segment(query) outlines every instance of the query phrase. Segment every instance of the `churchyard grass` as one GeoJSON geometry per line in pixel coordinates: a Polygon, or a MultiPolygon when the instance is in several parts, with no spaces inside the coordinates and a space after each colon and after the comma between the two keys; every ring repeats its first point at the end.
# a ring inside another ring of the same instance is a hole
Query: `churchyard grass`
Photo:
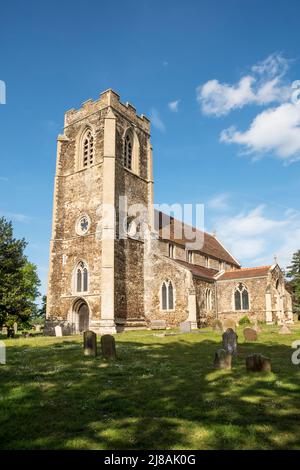
{"type": "Polygon", "coordinates": [[[0,449],[268,449],[300,449],[300,367],[291,363],[291,343],[300,337],[300,325],[296,325],[291,335],[279,335],[277,326],[264,326],[256,342],[244,343],[242,327],[238,328],[238,357],[233,359],[233,370],[213,370],[213,354],[221,345],[221,335],[207,328],[198,333],[158,336],[152,331],[133,331],[116,335],[117,361],[83,356],[82,337],[36,337],[5,340],[7,348],[7,365],[0,365],[0,449]],[[254,352],[260,352],[271,358],[273,372],[268,374],[246,373],[244,357],[254,352]]]}

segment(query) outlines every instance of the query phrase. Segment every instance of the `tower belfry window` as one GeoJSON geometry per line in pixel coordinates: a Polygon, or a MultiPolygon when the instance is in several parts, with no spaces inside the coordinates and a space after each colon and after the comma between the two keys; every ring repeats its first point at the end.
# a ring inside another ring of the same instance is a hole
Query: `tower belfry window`
{"type": "Polygon", "coordinates": [[[132,155],[133,145],[132,138],[130,134],[131,133],[127,133],[125,138],[124,149],[124,166],[129,169],[132,170],[132,155]]]}
{"type": "Polygon", "coordinates": [[[92,134],[90,130],[89,130],[84,137],[83,142],[83,167],[85,168],[93,164],[94,154],[94,139],[92,134]]]}

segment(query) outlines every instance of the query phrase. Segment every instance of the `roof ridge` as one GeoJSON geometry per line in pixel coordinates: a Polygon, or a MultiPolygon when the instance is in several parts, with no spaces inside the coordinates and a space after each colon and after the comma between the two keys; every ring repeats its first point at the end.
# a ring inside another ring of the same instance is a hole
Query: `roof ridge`
{"type": "MultiPolygon", "coordinates": [[[[255,270],[267,268],[271,268],[273,266],[271,265],[262,265],[264,266],[250,267],[243,267],[239,269],[237,270],[239,271],[251,270],[255,270]]],[[[233,270],[228,270],[225,272],[233,272],[238,271],[235,269],[231,269],[233,270]]]]}

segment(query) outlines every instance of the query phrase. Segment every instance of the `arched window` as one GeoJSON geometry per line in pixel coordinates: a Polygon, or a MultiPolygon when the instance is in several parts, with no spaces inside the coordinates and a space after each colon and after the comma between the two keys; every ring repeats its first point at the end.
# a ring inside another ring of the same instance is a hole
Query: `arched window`
{"type": "Polygon", "coordinates": [[[88,291],[88,270],[84,262],[80,261],[82,262],[79,262],[76,269],[75,284],[75,289],[77,293],[86,292],[88,291]]]}
{"type": "Polygon", "coordinates": [[[124,143],[124,166],[129,169],[132,170],[132,165],[133,147],[133,141],[132,137],[131,132],[127,132],[124,143]]]}
{"type": "Polygon", "coordinates": [[[94,156],[94,138],[92,134],[91,130],[87,130],[83,137],[82,144],[82,164],[84,168],[85,168],[93,164],[94,156]]]}
{"type": "Polygon", "coordinates": [[[236,286],[234,294],[235,306],[235,310],[249,310],[249,294],[247,289],[245,285],[241,283],[239,283],[237,287],[236,286]]]}
{"type": "Polygon", "coordinates": [[[167,281],[164,281],[161,287],[161,306],[162,310],[173,310],[174,308],[174,292],[173,285],[171,281],[165,280],[167,281]]]}
{"type": "Polygon", "coordinates": [[[211,311],[212,309],[212,293],[211,289],[207,288],[209,289],[206,289],[205,296],[206,309],[207,311],[211,311]]]}

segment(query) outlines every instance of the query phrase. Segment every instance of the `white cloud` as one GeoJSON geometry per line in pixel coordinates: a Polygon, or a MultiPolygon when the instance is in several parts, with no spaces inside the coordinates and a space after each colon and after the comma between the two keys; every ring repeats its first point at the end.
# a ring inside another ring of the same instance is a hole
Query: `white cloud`
{"type": "Polygon", "coordinates": [[[263,234],[271,230],[276,229],[281,226],[286,225],[286,221],[280,221],[274,220],[263,215],[265,209],[265,205],[260,205],[247,213],[241,213],[231,219],[227,219],[226,223],[223,228],[223,233],[230,236],[233,234],[238,237],[241,236],[255,236],[263,234]]]}
{"type": "Polygon", "coordinates": [[[165,126],[163,122],[157,109],[153,108],[152,107],[150,114],[150,119],[153,126],[157,129],[163,132],[165,131],[165,126]]]}
{"type": "Polygon", "coordinates": [[[258,157],[269,154],[278,158],[286,163],[290,163],[300,159],[300,102],[298,93],[300,82],[289,83],[285,78],[289,67],[289,61],[279,54],[272,54],[268,58],[252,67],[249,74],[242,77],[238,83],[232,85],[213,80],[208,81],[197,89],[197,99],[200,104],[204,114],[212,114],[217,116],[226,115],[231,111],[252,104],[268,107],[256,115],[246,130],[242,131],[233,126],[223,130],[220,135],[220,141],[229,144],[238,144],[244,152],[258,157]]]}
{"type": "Polygon", "coordinates": [[[253,72],[263,76],[275,77],[276,76],[283,76],[287,72],[289,65],[289,61],[280,54],[278,53],[274,53],[269,55],[266,59],[251,67],[253,72]]]}
{"type": "Polygon", "coordinates": [[[284,81],[284,77],[288,69],[289,64],[287,60],[279,54],[272,54],[265,60],[256,65],[251,68],[251,73],[244,76],[235,84],[220,83],[217,79],[210,80],[197,88],[197,99],[204,114],[220,116],[228,114],[232,110],[240,108],[250,104],[264,105],[276,102],[283,102],[289,98],[292,90],[284,81]]]}
{"type": "Polygon", "coordinates": [[[0,211],[0,217],[4,217],[9,220],[16,222],[29,222],[32,218],[26,215],[18,213],[14,213],[10,212],[0,211]]]}
{"type": "Polygon", "coordinates": [[[266,246],[267,235],[286,227],[288,222],[285,220],[275,220],[264,215],[265,210],[265,206],[260,205],[248,212],[243,212],[231,217],[222,217],[216,221],[216,228],[221,238],[238,259],[250,259],[258,256],[262,254],[266,246]]]}
{"type": "Polygon", "coordinates": [[[248,153],[255,154],[260,154],[268,152],[272,153],[281,159],[287,162],[291,162],[300,159],[300,104],[295,103],[285,103],[279,106],[265,110],[256,116],[250,125],[248,129],[244,132],[239,131],[234,127],[229,128],[222,131],[220,137],[221,142],[240,144],[248,153]]]}
{"type": "Polygon", "coordinates": [[[222,193],[215,196],[211,199],[208,201],[207,205],[210,209],[217,210],[226,210],[228,207],[228,194],[224,193],[222,193]]]}
{"type": "Polygon", "coordinates": [[[275,255],[277,256],[279,264],[284,268],[291,263],[292,254],[300,248],[300,213],[292,209],[284,211],[282,215],[276,219],[268,216],[268,207],[264,205],[260,205],[247,212],[242,212],[232,216],[221,217],[214,221],[215,226],[219,237],[234,256],[241,261],[243,265],[250,265],[273,264],[275,255]]]}
{"type": "Polygon", "coordinates": [[[168,103],[168,105],[169,109],[173,112],[178,112],[178,107],[180,102],[179,98],[178,100],[175,100],[168,103]]]}

